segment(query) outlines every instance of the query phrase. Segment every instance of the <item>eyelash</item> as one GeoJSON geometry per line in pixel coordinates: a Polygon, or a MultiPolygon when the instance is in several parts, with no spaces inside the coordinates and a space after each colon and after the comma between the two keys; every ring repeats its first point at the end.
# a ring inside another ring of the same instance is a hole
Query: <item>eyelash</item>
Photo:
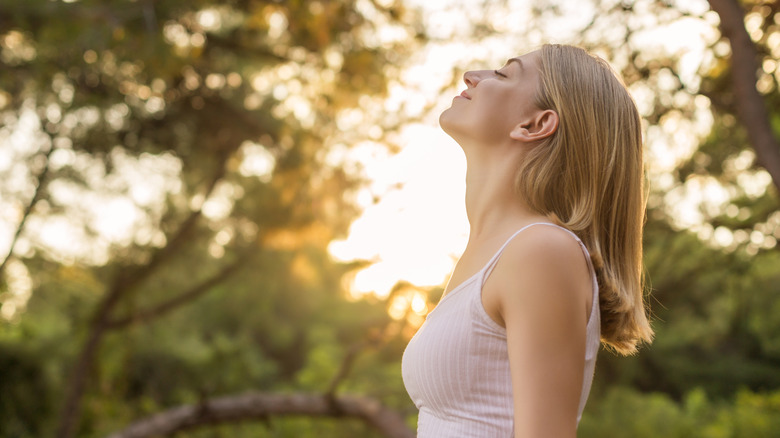
{"type": "Polygon", "coordinates": [[[494,73],[498,76],[500,76],[506,78],[508,77],[506,75],[502,73],[497,70],[494,70],[494,73]]]}

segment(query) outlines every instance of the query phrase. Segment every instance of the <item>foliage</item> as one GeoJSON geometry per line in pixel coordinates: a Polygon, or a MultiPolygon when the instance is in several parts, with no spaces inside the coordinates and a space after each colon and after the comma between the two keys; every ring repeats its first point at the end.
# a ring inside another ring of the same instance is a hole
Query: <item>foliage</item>
{"type": "Polygon", "coordinates": [[[599,437],[606,436],[618,438],[629,437],[692,437],[711,438],[772,437],[776,435],[780,422],[777,411],[780,406],[780,392],[756,393],[746,390],[738,391],[732,404],[709,399],[703,390],[694,390],[686,394],[682,402],[676,402],[663,393],[642,394],[626,387],[615,387],[610,389],[607,395],[596,402],[582,419],[579,430],[579,437],[599,437]]]}
{"type": "Polygon", "coordinates": [[[656,341],[636,357],[621,359],[605,353],[599,363],[599,370],[604,376],[603,385],[630,383],[643,390],[664,392],[678,400],[695,388],[705,388],[710,396],[721,399],[731,397],[743,386],[755,391],[773,390],[780,387],[778,368],[780,357],[774,347],[775,331],[769,312],[776,308],[776,298],[779,292],[778,251],[764,251],[752,257],[740,252],[727,253],[707,245],[691,233],[671,230],[666,223],[651,221],[646,228],[645,261],[653,292],[649,301],[655,321],[656,341]]]}
{"type": "MultiPolygon", "coordinates": [[[[344,234],[356,211],[351,197],[363,175],[345,171],[342,147],[355,141],[348,136],[379,139],[401,119],[360,111],[362,124],[354,126],[342,119],[383,96],[394,71],[383,68],[414,47],[413,16],[400,7],[358,2],[195,1],[126,2],[33,0],[5,5],[0,13],[2,141],[9,158],[0,171],[12,183],[0,186],[4,205],[23,212],[3,219],[20,232],[13,242],[1,295],[5,318],[2,326],[4,391],[0,426],[1,436],[77,435],[94,437],[122,427],[134,419],[180,403],[195,403],[204,397],[253,389],[268,391],[326,390],[348,347],[368,332],[395,349],[382,357],[399,357],[399,329],[385,337],[385,328],[393,325],[382,302],[351,302],[344,299],[341,278],[354,267],[335,264],[326,252],[329,241],[344,234]],[[44,398],[36,403],[14,399],[34,389],[44,398]],[[398,27],[394,40],[378,34],[379,25],[398,27]],[[106,216],[100,205],[122,208],[123,216],[106,216]],[[45,224],[60,223],[60,235],[53,239],[45,224]],[[21,293],[31,298],[11,302],[21,293]]],[[[362,385],[359,379],[349,382],[355,390],[409,406],[396,379],[386,386],[362,385]]],[[[332,422],[333,430],[366,437],[366,426],[332,422]]],[[[299,436],[300,427],[282,422],[285,436],[299,436]]],[[[379,363],[366,373],[393,374],[379,363]]],[[[255,437],[258,427],[249,426],[242,433],[255,437]]]]}

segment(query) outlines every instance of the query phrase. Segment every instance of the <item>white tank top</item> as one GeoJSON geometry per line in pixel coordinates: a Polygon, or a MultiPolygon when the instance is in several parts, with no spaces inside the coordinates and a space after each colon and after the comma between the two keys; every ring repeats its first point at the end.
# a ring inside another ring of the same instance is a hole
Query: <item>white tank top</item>
{"type": "Polygon", "coordinates": [[[486,312],[482,303],[482,288],[504,249],[512,239],[524,230],[533,225],[546,225],[564,229],[578,241],[585,255],[591,275],[593,292],[593,306],[587,322],[584,376],[577,419],[579,423],[591,386],[597,353],[600,345],[600,319],[597,281],[587,249],[577,236],[564,228],[548,223],[536,223],[524,227],[511,236],[485,266],[478,272],[444,296],[408,344],[404,352],[402,362],[402,377],[408,393],[419,410],[417,438],[487,438],[510,438],[513,433],[513,403],[507,344],[506,330],[495,322],[486,312]]]}

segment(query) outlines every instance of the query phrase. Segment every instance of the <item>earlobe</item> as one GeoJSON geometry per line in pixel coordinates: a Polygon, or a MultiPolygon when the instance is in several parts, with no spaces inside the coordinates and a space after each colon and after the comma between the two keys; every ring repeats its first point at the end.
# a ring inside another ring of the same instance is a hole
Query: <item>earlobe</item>
{"type": "Polygon", "coordinates": [[[541,140],[550,136],[556,132],[559,124],[559,118],[557,113],[552,110],[545,110],[536,114],[532,120],[517,124],[510,134],[511,139],[526,142],[533,142],[541,140]]]}

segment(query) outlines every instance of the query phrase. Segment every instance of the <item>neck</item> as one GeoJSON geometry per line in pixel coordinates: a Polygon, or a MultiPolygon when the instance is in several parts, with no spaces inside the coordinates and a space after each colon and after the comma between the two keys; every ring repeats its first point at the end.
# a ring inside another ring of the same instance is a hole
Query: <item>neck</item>
{"type": "Polygon", "coordinates": [[[470,226],[469,242],[482,241],[498,234],[503,235],[531,222],[545,220],[543,216],[531,210],[515,191],[514,187],[518,158],[515,154],[491,154],[491,156],[467,157],[468,164],[466,178],[466,210],[470,226]]]}

